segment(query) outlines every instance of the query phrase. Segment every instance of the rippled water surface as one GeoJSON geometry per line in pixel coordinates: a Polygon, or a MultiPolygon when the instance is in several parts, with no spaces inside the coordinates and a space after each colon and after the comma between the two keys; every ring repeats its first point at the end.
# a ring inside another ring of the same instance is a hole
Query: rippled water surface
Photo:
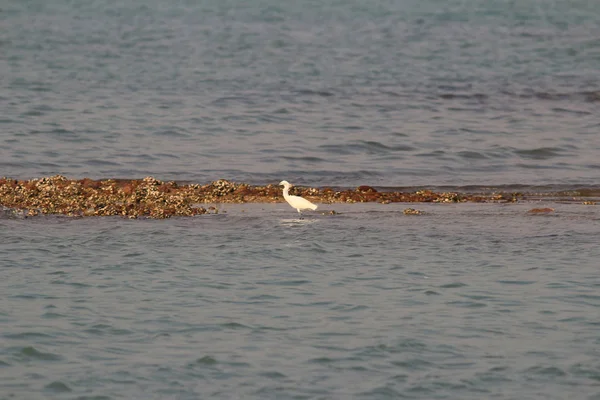
{"type": "Polygon", "coordinates": [[[598,275],[600,213],[597,207],[560,203],[552,215],[528,215],[529,205],[419,205],[425,216],[403,216],[403,205],[321,205],[322,212],[334,208],[339,215],[310,214],[303,220],[295,219],[295,211],[283,204],[225,206],[218,215],[161,221],[102,218],[72,219],[66,218],[0,219],[1,303],[0,398],[149,399],[243,398],[248,399],[442,399],[598,399],[600,395],[600,282],[598,275]]]}
{"type": "Polygon", "coordinates": [[[525,0],[511,3],[486,0],[416,1],[293,1],[255,0],[241,3],[229,1],[123,1],[9,0],[0,7],[0,136],[0,174],[23,179],[58,173],[74,177],[142,177],[150,174],[162,179],[209,181],[222,178],[258,183],[278,181],[284,177],[293,182],[327,185],[553,184],[596,184],[599,171],[600,91],[600,6],[589,0],[525,0]]]}
{"type": "MultiPolygon", "coordinates": [[[[405,216],[402,204],[324,205],[301,221],[286,204],[221,206],[217,215],[163,221],[98,218],[22,217],[0,206],[0,399],[425,399],[600,400],[600,281],[598,277],[600,209],[592,205],[544,201],[537,204],[417,204],[424,216],[405,216]],[[552,207],[556,211],[538,216],[526,213],[533,207],[552,207]]],[[[505,188],[540,192],[590,186],[597,193],[600,168],[600,6],[589,0],[308,1],[138,0],[4,0],[0,8],[0,176],[28,178],[59,174],[74,178],[155,178],[206,183],[220,178],[257,184],[287,181],[300,185],[331,186],[505,188]]]]}

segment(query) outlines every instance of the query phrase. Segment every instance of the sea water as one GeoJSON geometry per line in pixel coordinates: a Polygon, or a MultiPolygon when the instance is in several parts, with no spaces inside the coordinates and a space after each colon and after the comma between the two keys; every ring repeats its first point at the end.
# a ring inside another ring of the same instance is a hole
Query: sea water
{"type": "Polygon", "coordinates": [[[302,220],[285,204],[224,205],[220,214],[167,220],[130,220],[114,217],[77,219],[58,217],[0,220],[1,292],[4,298],[0,311],[2,331],[0,398],[191,399],[201,398],[280,399],[434,399],[596,399],[600,394],[599,280],[598,275],[600,212],[596,207],[577,204],[555,205],[555,214],[528,214],[529,205],[472,204],[420,205],[423,216],[406,216],[401,204],[321,205],[322,211],[336,211],[335,216],[308,212],[302,220]]]}
{"type": "Polygon", "coordinates": [[[49,0],[10,1],[0,7],[1,40],[0,117],[0,174],[20,179],[60,174],[71,177],[130,178],[151,175],[159,179],[208,182],[222,178],[253,183],[276,183],[284,179],[296,184],[357,186],[363,184],[384,186],[545,184],[560,185],[596,185],[599,172],[600,90],[600,6],[589,0],[526,0],[505,3],[490,0],[324,1],[187,1],[131,0],[122,2],[49,0]]]}
{"type": "MultiPolygon", "coordinates": [[[[166,220],[40,216],[32,219],[2,208],[0,220],[0,399],[400,399],[600,399],[600,282],[598,275],[600,216],[597,206],[544,200],[517,204],[324,204],[301,220],[287,204],[217,205],[219,214],[166,220]],[[418,216],[402,214],[409,205],[426,213],[418,216]],[[527,212],[534,207],[555,209],[540,216],[527,212]]],[[[159,179],[206,183],[220,178],[257,184],[282,181],[313,186],[466,187],[549,191],[598,186],[599,120],[600,8],[592,1],[325,1],[99,1],[7,1],[0,5],[0,174],[20,179],[62,174],[72,178],[141,178],[150,174],[159,179]]]]}

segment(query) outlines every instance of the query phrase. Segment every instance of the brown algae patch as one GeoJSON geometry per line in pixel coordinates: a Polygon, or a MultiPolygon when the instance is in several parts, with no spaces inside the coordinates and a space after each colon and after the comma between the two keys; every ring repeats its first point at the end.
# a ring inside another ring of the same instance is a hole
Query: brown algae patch
{"type": "Polygon", "coordinates": [[[548,208],[534,208],[528,211],[528,213],[533,214],[546,214],[554,212],[555,210],[552,208],[546,207],[548,208]]]}
{"type": "Polygon", "coordinates": [[[424,213],[423,211],[412,208],[406,208],[408,209],[404,209],[403,212],[406,215],[423,215],[424,213]]]}
{"type": "MultiPolygon", "coordinates": [[[[14,209],[26,211],[27,215],[50,214],[59,214],[78,217],[89,216],[120,216],[132,218],[144,217],[155,218],[167,218],[175,216],[191,216],[218,212],[217,203],[276,203],[284,201],[281,188],[276,183],[263,186],[254,186],[244,183],[237,183],[221,179],[204,185],[194,184],[180,184],[174,181],[164,182],[151,177],[140,179],[116,179],[96,180],[88,179],[72,180],[60,175],[29,180],[18,180],[7,178],[0,178],[0,205],[14,209]]],[[[524,195],[518,194],[492,194],[488,195],[457,193],[439,193],[427,190],[412,192],[379,191],[370,186],[360,186],[354,189],[335,190],[331,188],[312,188],[292,187],[289,193],[307,198],[312,202],[328,204],[377,202],[384,204],[399,202],[449,203],[468,202],[515,202],[524,195]]]]}

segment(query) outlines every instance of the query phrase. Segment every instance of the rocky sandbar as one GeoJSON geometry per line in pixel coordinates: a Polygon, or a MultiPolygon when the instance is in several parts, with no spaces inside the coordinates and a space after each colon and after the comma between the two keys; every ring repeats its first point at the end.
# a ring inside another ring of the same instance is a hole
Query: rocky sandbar
{"type": "MultiPolygon", "coordinates": [[[[59,175],[29,180],[18,180],[7,178],[0,178],[0,206],[23,211],[25,215],[32,216],[40,214],[59,214],[78,217],[89,216],[110,216],[164,218],[176,216],[190,216],[218,212],[218,203],[275,203],[284,201],[281,188],[276,184],[261,186],[253,186],[248,184],[219,180],[204,185],[196,184],[181,184],[173,181],[165,182],[149,177],[142,179],[115,179],[97,180],[87,179],[73,180],[59,175]]],[[[304,197],[313,202],[326,204],[368,202],[390,203],[395,202],[422,202],[445,203],[468,202],[514,202],[526,196],[519,193],[472,194],[451,192],[439,193],[428,190],[420,190],[413,192],[380,191],[370,186],[360,186],[352,189],[313,188],[293,187],[290,192],[304,197]]]]}

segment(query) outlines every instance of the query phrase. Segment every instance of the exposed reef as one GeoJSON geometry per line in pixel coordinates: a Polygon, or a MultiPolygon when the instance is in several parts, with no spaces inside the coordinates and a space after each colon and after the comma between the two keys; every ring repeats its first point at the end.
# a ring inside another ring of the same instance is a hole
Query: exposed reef
{"type": "MultiPolygon", "coordinates": [[[[28,217],[40,214],[59,214],[78,217],[89,216],[120,216],[132,218],[144,217],[155,218],[167,218],[175,216],[191,216],[210,213],[218,213],[218,203],[275,203],[284,201],[281,188],[275,184],[263,186],[252,186],[248,184],[219,180],[203,185],[160,181],[152,177],[141,179],[72,180],[60,175],[50,177],[28,180],[18,180],[7,178],[0,178],[0,206],[23,211],[28,217]]],[[[413,192],[380,191],[370,186],[360,186],[353,189],[312,188],[292,187],[291,194],[302,196],[313,202],[326,204],[343,203],[377,202],[385,204],[396,202],[456,203],[461,202],[514,202],[525,199],[527,195],[519,193],[501,193],[479,194],[448,192],[438,193],[428,190],[420,190],[413,192]]],[[[594,204],[589,201],[583,204],[594,204]]]]}

